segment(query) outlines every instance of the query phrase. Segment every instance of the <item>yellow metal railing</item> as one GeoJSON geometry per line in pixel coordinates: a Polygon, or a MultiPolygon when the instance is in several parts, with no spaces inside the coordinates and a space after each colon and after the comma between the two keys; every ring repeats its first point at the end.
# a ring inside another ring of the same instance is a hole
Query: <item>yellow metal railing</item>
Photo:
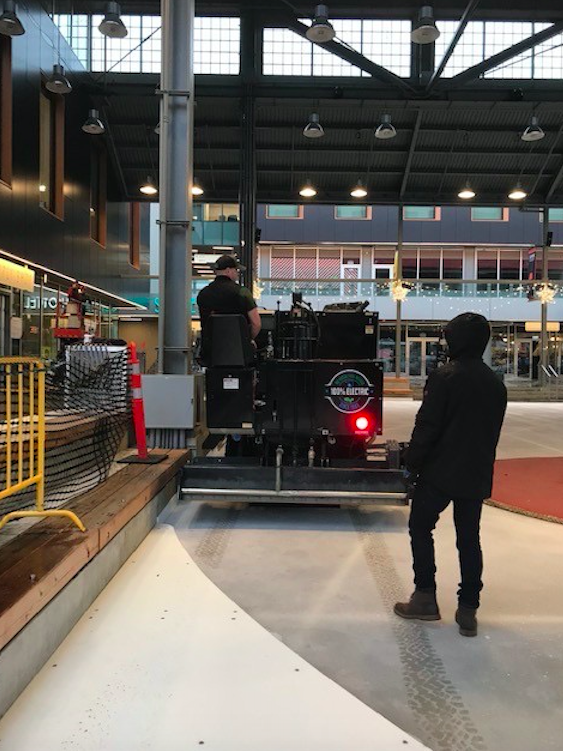
{"type": "Polygon", "coordinates": [[[0,489],[0,502],[28,488],[35,486],[36,501],[34,510],[23,510],[8,512],[0,521],[0,530],[9,521],[16,518],[57,516],[69,518],[81,531],[85,531],[85,527],[77,516],[70,510],[48,510],[44,509],[45,483],[45,447],[46,443],[45,406],[45,370],[42,362],[32,358],[0,358],[0,465],[5,460],[5,487],[0,489]]]}

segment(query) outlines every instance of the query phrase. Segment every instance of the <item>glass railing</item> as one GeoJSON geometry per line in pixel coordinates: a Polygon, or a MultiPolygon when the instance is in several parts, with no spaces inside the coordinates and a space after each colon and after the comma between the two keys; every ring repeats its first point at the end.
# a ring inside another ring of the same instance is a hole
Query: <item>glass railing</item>
{"type": "Polygon", "coordinates": [[[216,221],[204,221],[194,220],[192,223],[192,245],[199,245],[210,246],[219,245],[237,247],[239,244],[239,220],[234,220],[216,221]]]}

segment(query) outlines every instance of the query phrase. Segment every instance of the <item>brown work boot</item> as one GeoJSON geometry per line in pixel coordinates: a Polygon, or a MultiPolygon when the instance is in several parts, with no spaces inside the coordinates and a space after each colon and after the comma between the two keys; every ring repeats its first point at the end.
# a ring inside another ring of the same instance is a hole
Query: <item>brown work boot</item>
{"type": "Polygon", "coordinates": [[[464,636],[469,637],[477,636],[478,630],[478,625],[476,617],[476,609],[459,604],[455,617],[456,622],[459,626],[459,633],[464,636]]]}
{"type": "Polygon", "coordinates": [[[394,613],[405,619],[416,619],[426,621],[431,621],[440,620],[441,617],[437,603],[435,592],[430,592],[415,590],[408,603],[396,603],[394,607],[394,613]]]}

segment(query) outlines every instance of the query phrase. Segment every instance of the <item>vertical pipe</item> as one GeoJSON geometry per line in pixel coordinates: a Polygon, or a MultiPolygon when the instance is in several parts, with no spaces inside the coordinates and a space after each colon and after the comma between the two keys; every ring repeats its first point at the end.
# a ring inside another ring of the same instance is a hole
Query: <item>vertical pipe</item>
{"type": "MultiPolygon", "coordinates": [[[[402,304],[399,299],[396,303],[396,316],[395,339],[395,374],[398,379],[401,375],[401,354],[402,304]]],[[[398,236],[396,256],[396,279],[402,279],[402,266],[403,234],[404,225],[403,214],[403,208],[400,204],[398,207],[398,236]]]]}
{"type": "MultiPolygon", "coordinates": [[[[540,386],[545,386],[547,382],[547,377],[544,368],[547,369],[549,358],[549,344],[547,327],[548,313],[548,302],[541,301],[541,323],[539,371],[538,376],[540,386]]],[[[548,243],[549,221],[549,207],[543,206],[543,240],[542,263],[542,283],[544,286],[548,284],[549,277],[548,270],[548,243]]]]}
{"type": "Polygon", "coordinates": [[[191,365],[191,295],[192,282],[191,263],[191,234],[192,200],[191,194],[193,155],[193,36],[195,0],[174,1],[162,0],[162,48],[160,154],[159,188],[160,192],[160,255],[159,372],[185,374],[189,372],[191,365]]]}

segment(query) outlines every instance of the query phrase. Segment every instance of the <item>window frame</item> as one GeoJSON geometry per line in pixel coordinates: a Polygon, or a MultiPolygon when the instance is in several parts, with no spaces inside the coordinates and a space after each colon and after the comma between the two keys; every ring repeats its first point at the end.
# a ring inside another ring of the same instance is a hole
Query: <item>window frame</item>
{"type": "MultiPolygon", "coordinates": [[[[552,219],[550,216],[549,220],[549,224],[556,223],[563,223],[563,217],[560,219],[552,219]]],[[[563,211],[563,207],[549,207],[548,211],[551,213],[551,211],[556,210],[563,211]]],[[[539,219],[540,223],[543,223],[543,212],[539,211],[539,219]]]]}
{"type": "Polygon", "coordinates": [[[12,71],[12,53],[11,38],[0,34],[0,183],[10,188],[12,187],[13,167],[13,94],[12,71]]]}
{"type": "Polygon", "coordinates": [[[507,207],[470,207],[470,216],[472,222],[508,222],[510,217],[510,209],[507,207]],[[485,218],[476,218],[474,214],[475,210],[481,208],[494,208],[501,209],[502,213],[501,218],[497,219],[485,218]]]}
{"type": "Polygon", "coordinates": [[[370,205],[362,204],[340,204],[338,205],[334,205],[333,209],[334,211],[334,219],[337,221],[370,221],[372,218],[372,208],[370,205]],[[365,209],[365,216],[360,217],[348,216],[338,216],[338,209],[343,207],[348,208],[360,208],[365,209]]]}
{"type": "Polygon", "coordinates": [[[90,201],[90,239],[103,248],[106,248],[107,242],[107,153],[104,143],[92,144],[91,149],[90,201]],[[95,227],[95,234],[92,230],[92,210],[96,213],[95,227]],[[94,174],[96,174],[96,184],[94,185],[94,174]]]}
{"type": "MultiPolygon", "coordinates": [[[[41,209],[58,219],[64,222],[64,158],[65,136],[65,103],[64,96],[50,92],[45,87],[46,78],[43,76],[40,91],[40,97],[44,97],[49,103],[50,109],[50,123],[51,127],[49,149],[50,147],[50,172],[49,176],[50,184],[49,204],[45,206],[44,202],[39,202],[41,209]]],[[[41,107],[41,99],[38,103],[41,107]]]]}
{"type": "Polygon", "coordinates": [[[434,208],[434,218],[424,218],[414,217],[416,218],[406,216],[406,210],[410,208],[422,208],[422,206],[403,206],[402,210],[403,212],[403,221],[419,221],[424,222],[441,221],[441,207],[437,206],[426,208],[434,208]]]}
{"type": "Polygon", "coordinates": [[[304,219],[304,204],[266,204],[266,219],[277,220],[289,220],[291,221],[304,219]],[[281,205],[286,205],[297,206],[298,210],[298,216],[271,216],[269,210],[271,206],[279,206],[281,205]]]}

